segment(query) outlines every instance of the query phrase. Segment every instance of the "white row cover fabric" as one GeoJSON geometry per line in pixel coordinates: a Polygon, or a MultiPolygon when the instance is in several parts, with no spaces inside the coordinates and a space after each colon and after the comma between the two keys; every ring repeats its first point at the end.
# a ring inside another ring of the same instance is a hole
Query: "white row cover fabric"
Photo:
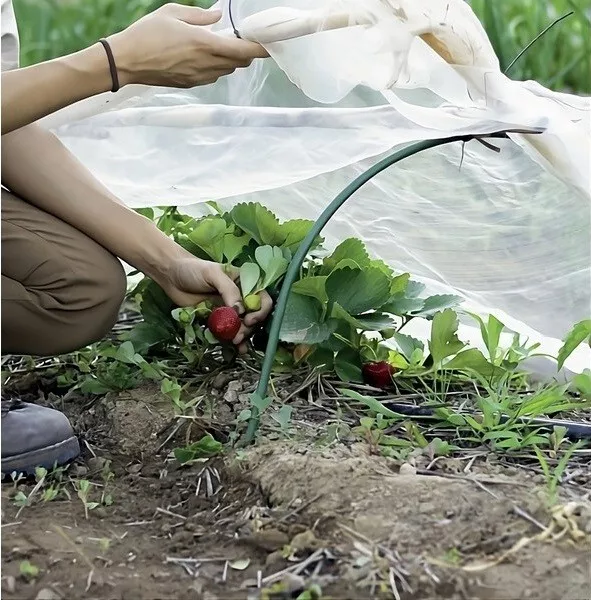
{"type": "MultiPolygon", "coordinates": [[[[494,313],[510,327],[544,344],[542,349],[555,354],[568,328],[591,314],[591,99],[548,90],[537,83],[513,81],[500,72],[498,61],[482,27],[465,0],[231,0],[232,18],[241,36],[262,43],[272,56],[211,85],[187,90],[132,86],[78,103],[43,120],[99,179],[131,207],[176,205],[192,215],[209,212],[204,202],[215,199],[224,207],[243,201],[259,201],[283,218],[315,218],[340,190],[378,159],[412,142],[466,134],[479,135],[506,129],[543,130],[542,134],[511,134],[508,140],[489,140],[502,150],[498,154],[477,142],[448,144],[408,159],[373,179],[332,219],[326,230],[329,247],[349,236],[362,237],[371,252],[428,284],[430,291],[461,293],[473,311],[494,313]]],[[[591,365],[590,348],[580,348],[566,364],[577,373],[591,365]]],[[[224,18],[213,28],[233,36],[228,0],[221,1],[224,18]]]]}

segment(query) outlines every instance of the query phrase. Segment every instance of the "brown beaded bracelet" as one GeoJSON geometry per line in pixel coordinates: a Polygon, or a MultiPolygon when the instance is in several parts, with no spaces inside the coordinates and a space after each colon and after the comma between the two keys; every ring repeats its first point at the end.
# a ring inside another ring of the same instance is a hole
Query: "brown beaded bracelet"
{"type": "Polygon", "coordinates": [[[107,55],[112,81],[112,87],[111,91],[114,93],[118,91],[120,88],[117,69],[112,51],[110,46],[107,40],[103,38],[103,39],[98,40],[103,46],[107,55]]]}

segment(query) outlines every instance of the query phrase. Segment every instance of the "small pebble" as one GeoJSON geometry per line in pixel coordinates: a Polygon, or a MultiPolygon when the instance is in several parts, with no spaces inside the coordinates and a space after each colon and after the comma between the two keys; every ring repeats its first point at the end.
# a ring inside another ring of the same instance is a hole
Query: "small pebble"
{"type": "Polygon", "coordinates": [[[412,465],[408,463],[403,463],[400,468],[399,473],[401,475],[409,476],[414,475],[416,475],[416,468],[412,465]]]}
{"type": "Polygon", "coordinates": [[[292,540],[290,545],[293,549],[297,551],[310,550],[316,550],[319,546],[319,541],[311,530],[307,530],[303,532],[296,535],[292,540]]]}
{"type": "Polygon", "coordinates": [[[42,588],[35,597],[35,600],[60,600],[61,596],[49,588],[42,588]]]}
{"type": "Polygon", "coordinates": [[[88,469],[87,467],[83,465],[73,464],[70,468],[70,474],[74,477],[85,477],[88,473],[88,469]]]}
{"type": "Polygon", "coordinates": [[[4,584],[3,587],[8,593],[14,593],[14,592],[16,588],[16,581],[15,577],[11,576],[6,576],[3,581],[4,584]]]}

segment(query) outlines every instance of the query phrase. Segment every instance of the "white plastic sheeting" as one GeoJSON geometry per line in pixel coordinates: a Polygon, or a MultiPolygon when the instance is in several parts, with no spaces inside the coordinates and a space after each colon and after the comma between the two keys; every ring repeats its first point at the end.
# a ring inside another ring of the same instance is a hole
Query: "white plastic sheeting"
{"type": "MultiPolygon", "coordinates": [[[[543,343],[543,350],[555,355],[562,337],[574,323],[591,315],[591,99],[552,92],[535,82],[515,82],[503,75],[482,26],[462,0],[231,0],[234,23],[243,37],[262,42],[272,56],[209,86],[187,90],[133,86],[81,102],[44,120],[89,169],[126,203],[134,207],[176,205],[193,214],[208,212],[203,202],[214,199],[226,207],[240,201],[259,201],[284,218],[316,218],[332,198],[360,173],[386,154],[413,141],[510,129],[545,129],[537,135],[510,134],[510,140],[490,140],[502,150],[498,154],[475,141],[442,146],[407,159],[375,178],[341,209],[326,228],[328,246],[352,235],[364,239],[372,253],[427,283],[431,291],[452,291],[465,297],[471,310],[494,313],[510,327],[543,343]]],[[[590,348],[580,348],[566,364],[577,372],[591,365],[590,348]]],[[[224,19],[213,28],[232,36],[227,1],[222,1],[224,19]]],[[[531,369],[553,376],[552,366],[537,364],[531,369]]],[[[463,334],[477,343],[478,333],[467,327],[463,334]]],[[[425,333],[425,324],[418,323],[416,333],[425,333]]]]}

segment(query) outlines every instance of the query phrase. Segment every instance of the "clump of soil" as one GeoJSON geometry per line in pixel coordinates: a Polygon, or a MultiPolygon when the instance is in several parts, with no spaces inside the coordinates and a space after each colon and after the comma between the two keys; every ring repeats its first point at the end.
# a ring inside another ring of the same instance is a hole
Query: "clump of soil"
{"type": "MultiPolygon", "coordinates": [[[[38,491],[31,505],[21,509],[14,500],[18,490],[28,494],[34,486],[3,484],[2,597],[6,599],[96,599],[293,598],[312,585],[318,585],[327,598],[475,598],[486,600],[502,598],[547,600],[587,598],[590,590],[588,538],[574,539],[567,527],[560,541],[533,540],[511,553],[520,540],[535,538],[550,521],[550,515],[537,493],[537,484],[527,471],[474,462],[469,472],[444,470],[432,474],[370,454],[365,444],[321,446],[305,439],[267,441],[252,449],[182,467],[170,455],[171,448],[200,437],[209,426],[203,421],[178,420],[169,401],[151,387],[93,402],[75,397],[62,406],[86,441],[84,460],[70,469],[55,500],[43,502],[38,491]],[[100,502],[104,491],[112,496],[112,504],[95,506],[86,514],[75,488],[83,478],[93,481],[89,501],[100,502]],[[35,576],[20,572],[25,561],[40,569],[35,576]],[[482,569],[506,554],[504,561],[482,569]]],[[[574,515],[580,531],[591,530],[591,515],[582,503],[574,515]]]]}

